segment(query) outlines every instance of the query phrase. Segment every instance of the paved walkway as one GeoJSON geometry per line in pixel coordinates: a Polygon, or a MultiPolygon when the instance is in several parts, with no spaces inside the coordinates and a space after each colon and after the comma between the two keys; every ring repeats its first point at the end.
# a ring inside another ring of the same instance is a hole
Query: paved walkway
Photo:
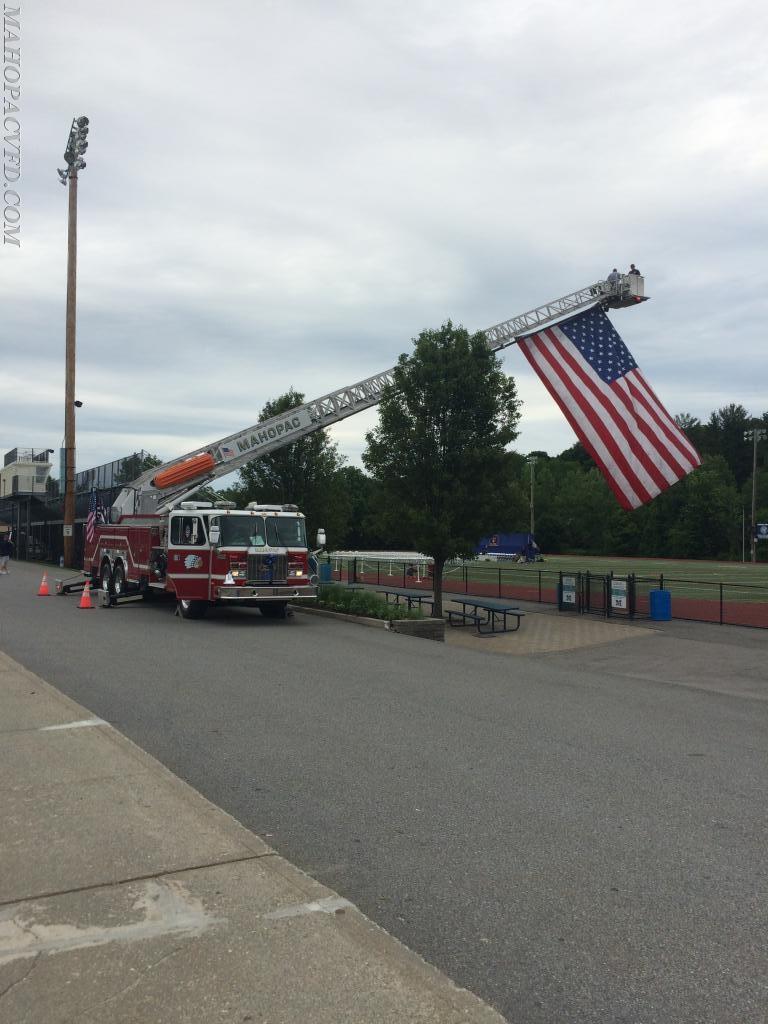
{"type": "Polygon", "coordinates": [[[300,1024],[502,1022],[502,1017],[433,969],[362,915],[355,907],[280,858],[259,839],[116,731],[0,652],[0,813],[4,831],[0,845],[0,1023],[5,1024],[141,1024],[219,1021],[300,1024]]]}
{"type": "MultiPolygon", "coordinates": [[[[470,627],[446,627],[446,641],[452,645],[476,649],[491,650],[510,655],[532,655],[559,652],[614,643],[640,637],[652,638],[655,634],[654,629],[608,621],[590,616],[527,610],[518,631],[506,633],[478,635],[477,631],[470,627]]],[[[451,602],[446,607],[454,607],[451,602]]]]}

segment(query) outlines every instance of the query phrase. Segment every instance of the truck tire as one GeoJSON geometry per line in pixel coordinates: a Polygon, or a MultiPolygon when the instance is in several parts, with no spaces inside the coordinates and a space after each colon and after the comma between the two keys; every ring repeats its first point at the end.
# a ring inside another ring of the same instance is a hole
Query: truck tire
{"type": "Polygon", "coordinates": [[[116,599],[125,595],[126,591],[125,572],[121,562],[117,562],[112,572],[112,593],[116,599]]]}
{"type": "Polygon", "coordinates": [[[179,615],[185,619],[200,619],[204,617],[208,609],[208,602],[196,600],[187,600],[179,599],[178,606],[179,615]]]}
{"type": "Polygon", "coordinates": [[[287,616],[287,602],[264,602],[259,605],[260,612],[265,617],[279,619],[285,619],[287,616]]]}
{"type": "Polygon", "coordinates": [[[111,567],[109,561],[105,560],[102,565],[99,580],[100,587],[105,593],[112,594],[112,576],[111,567]]]}

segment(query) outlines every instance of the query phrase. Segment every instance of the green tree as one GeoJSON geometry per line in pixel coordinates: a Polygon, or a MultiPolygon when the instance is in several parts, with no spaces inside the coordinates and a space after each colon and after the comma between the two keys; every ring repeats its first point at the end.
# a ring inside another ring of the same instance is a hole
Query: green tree
{"type": "Polygon", "coordinates": [[[134,453],[130,456],[123,458],[118,472],[114,476],[114,485],[130,484],[144,472],[149,469],[162,465],[162,460],[155,455],[141,451],[134,453]]]}
{"type": "Polygon", "coordinates": [[[668,535],[669,550],[663,553],[671,557],[717,559],[733,555],[736,521],[735,511],[738,507],[738,497],[732,473],[723,456],[707,456],[703,461],[702,466],[679,483],[675,489],[680,500],[680,507],[670,525],[668,535]]]}
{"type": "Polygon", "coordinates": [[[346,497],[348,513],[346,531],[334,539],[334,546],[340,549],[351,550],[362,550],[381,546],[385,540],[378,534],[375,518],[377,484],[374,480],[356,466],[343,466],[337,473],[337,481],[346,497]]]}
{"type": "Polygon", "coordinates": [[[736,479],[737,485],[741,487],[751,474],[751,446],[744,438],[744,432],[751,428],[753,421],[744,406],[732,403],[711,414],[708,424],[713,440],[712,448],[705,448],[706,454],[718,454],[724,457],[736,479]]]}
{"type": "Polygon", "coordinates": [[[674,415],[674,419],[678,427],[684,432],[691,443],[701,455],[708,454],[714,454],[717,450],[717,439],[710,426],[701,423],[697,417],[685,412],[674,415]]]}
{"type": "Polygon", "coordinates": [[[366,435],[367,447],[363,455],[364,464],[381,487],[384,523],[397,527],[412,545],[434,559],[435,615],[442,615],[442,582],[444,565],[449,558],[471,555],[479,538],[499,527],[518,501],[513,455],[505,450],[518,434],[519,406],[514,381],[503,373],[498,359],[489,349],[483,332],[472,334],[448,321],[438,330],[424,330],[415,341],[412,356],[401,355],[394,373],[394,386],[386,390],[379,406],[379,425],[366,435]]]}
{"type": "MultiPolygon", "coordinates": [[[[310,542],[319,526],[326,529],[330,543],[345,534],[349,517],[349,503],[343,477],[338,475],[345,461],[338,451],[338,446],[329,439],[326,430],[319,430],[248,463],[239,472],[239,483],[223,491],[222,495],[242,505],[255,501],[265,504],[295,503],[306,517],[310,542]]],[[[304,395],[291,389],[274,400],[267,402],[260,413],[259,423],[303,404],[304,395]]]]}
{"type": "Polygon", "coordinates": [[[581,443],[578,440],[575,444],[561,453],[558,458],[564,461],[570,461],[578,463],[583,469],[588,470],[595,466],[594,460],[581,443]]]}

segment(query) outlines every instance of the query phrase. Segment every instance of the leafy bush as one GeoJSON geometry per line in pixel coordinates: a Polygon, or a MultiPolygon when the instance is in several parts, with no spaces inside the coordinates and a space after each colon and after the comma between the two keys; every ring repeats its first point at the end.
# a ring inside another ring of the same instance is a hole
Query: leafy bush
{"type": "Polygon", "coordinates": [[[387,602],[372,591],[352,590],[342,585],[324,585],[319,588],[317,606],[323,608],[348,614],[391,621],[395,619],[420,619],[424,617],[421,611],[417,609],[408,610],[404,605],[394,605],[387,602]]]}

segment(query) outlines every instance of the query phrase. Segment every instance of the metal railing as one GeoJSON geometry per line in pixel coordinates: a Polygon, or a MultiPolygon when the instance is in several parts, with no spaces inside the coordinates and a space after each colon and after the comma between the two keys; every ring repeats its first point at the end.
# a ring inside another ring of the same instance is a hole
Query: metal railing
{"type": "Polygon", "coordinates": [[[19,462],[28,462],[50,463],[49,455],[53,454],[52,450],[45,449],[21,448],[16,448],[6,453],[4,457],[4,467],[19,462]]]}
{"type": "MultiPolygon", "coordinates": [[[[768,628],[768,586],[730,581],[710,581],[669,577],[663,574],[652,576],[597,574],[589,572],[564,573],[558,570],[519,565],[472,562],[448,564],[444,570],[443,589],[445,595],[462,594],[559,606],[568,611],[561,601],[562,578],[575,579],[574,610],[582,613],[625,618],[651,619],[650,591],[657,590],[670,592],[671,618],[723,624],[768,628]],[[626,588],[618,589],[615,583],[626,580],[626,588]]],[[[325,560],[331,564],[331,576],[335,581],[428,590],[432,590],[432,565],[416,560],[374,559],[361,556],[346,559],[332,556],[325,560]]]]}

